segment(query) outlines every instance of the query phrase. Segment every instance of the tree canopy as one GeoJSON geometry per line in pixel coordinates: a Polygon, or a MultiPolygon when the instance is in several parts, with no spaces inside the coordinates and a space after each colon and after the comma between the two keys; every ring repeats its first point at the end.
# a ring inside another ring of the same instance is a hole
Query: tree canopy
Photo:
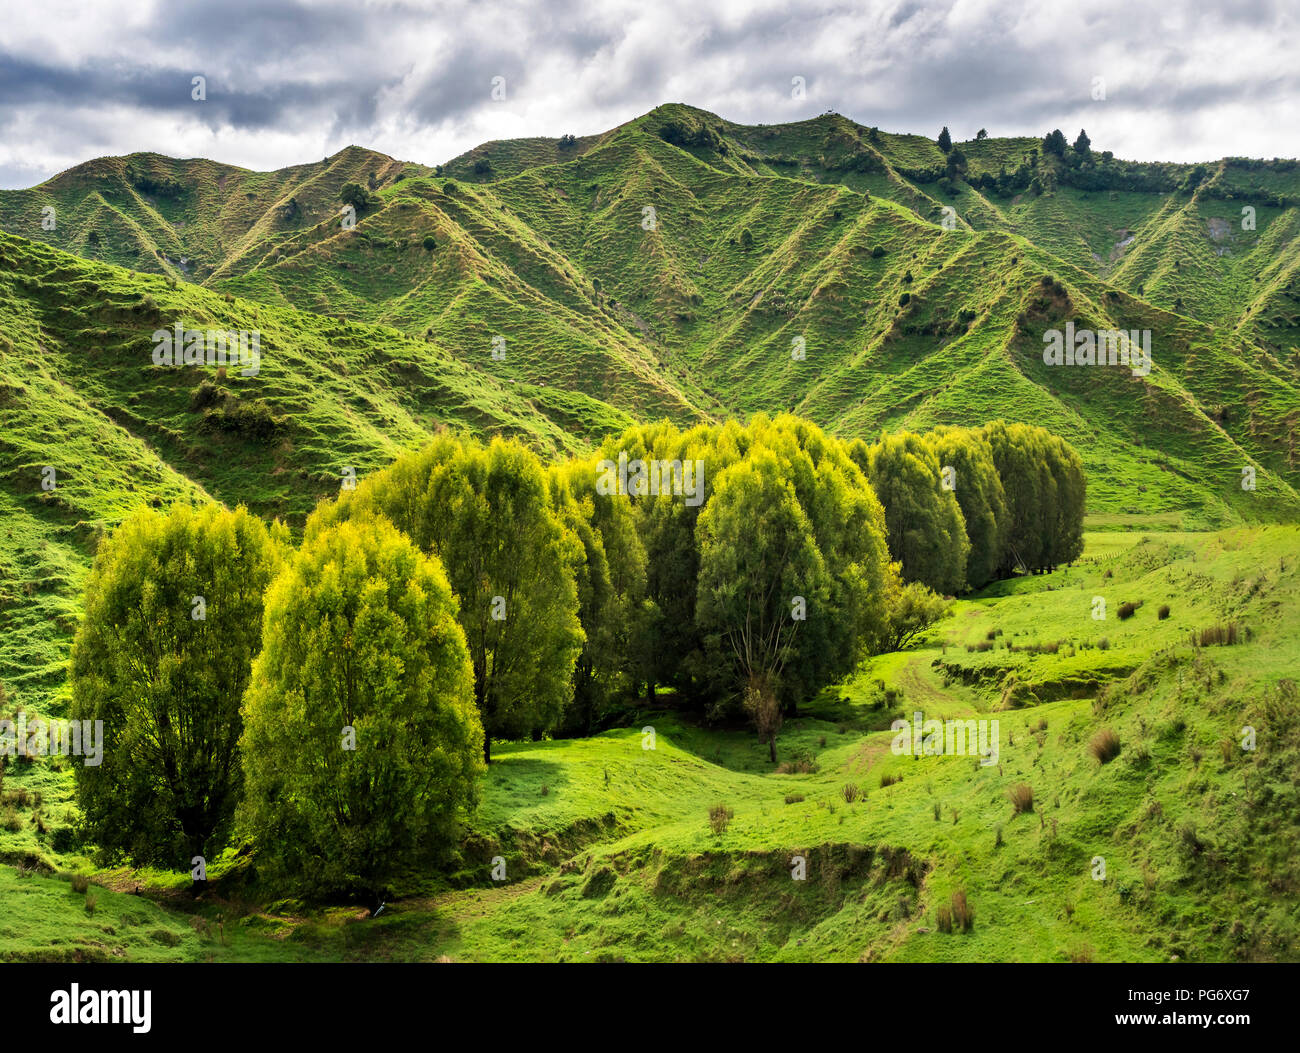
{"type": "Polygon", "coordinates": [[[148,510],[126,519],[101,547],[85,591],[85,615],[73,644],[71,665],[72,719],[104,722],[104,754],[100,766],[75,766],[77,796],[85,824],[108,855],[173,869],[190,869],[192,857],[209,855],[228,835],[243,783],[238,746],[242,729],[240,704],[261,639],[263,592],[280,565],[289,537],[281,525],[269,528],[242,507],[232,512],[214,504],[198,509],[180,504],[162,514],[148,510]]]}
{"type": "Polygon", "coordinates": [[[378,899],[395,870],[453,848],[460,816],[476,802],[484,732],[474,703],[473,669],[444,568],[384,520],[359,518],[315,531],[268,590],[261,651],[244,701],[245,723],[242,745],[247,794],[240,818],[258,845],[258,864],[311,890],[357,891],[378,899]]]}

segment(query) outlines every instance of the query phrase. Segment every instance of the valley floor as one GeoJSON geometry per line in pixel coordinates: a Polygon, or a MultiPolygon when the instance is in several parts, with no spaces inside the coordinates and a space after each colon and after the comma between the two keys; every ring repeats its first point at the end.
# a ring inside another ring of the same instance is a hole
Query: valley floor
{"type": "Polygon", "coordinates": [[[410,874],[377,919],[358,906],[323,907],[260,898],[246,857],[227,852],[213,867],[214,887],[195,902],[185,875],[95,869],[75,848],[43,832],[36,812],[71,819],[70,772],[43,761],[9,767],[0,841],[0,960],[1039,961],[1300,960],[1300,925],[1293,906],[1300,887],[1300,658],[1300,527],[1245,527],[1217,533],[1091,532],[1083,560],[1051,574],[1006,581],[954,605],[954,614],[905,651],[879,656],[786,722],[778,741],[779,770],[749,730],[707,730],[669,707],[643,712],[634,725],[585,740],[497,744],[478,813],[452,880],[410,874]],[[889,723],[919,712],[926,719],[997,720],[997,763],[981,764],[978,757],[899,755],[889,723]],[[1103,765],[1088,746],[1102,728],[1116,733],[1120,753],[1103,765]],[[1200,633],[1216,626],[1237,643],[1200,645],[1200,633]],[[73,890],[71,872],[94,873],[87,893],[73,890]],[[719,806],[731,818],[716,830],[709,813],[719,806]]]}

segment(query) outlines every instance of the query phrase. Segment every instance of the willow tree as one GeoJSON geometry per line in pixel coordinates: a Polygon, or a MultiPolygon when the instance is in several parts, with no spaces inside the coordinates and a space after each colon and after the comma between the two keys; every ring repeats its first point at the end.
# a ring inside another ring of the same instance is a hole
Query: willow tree
{"type": "Polygon", "coordinates": [[[644,632],[648,620],[645,604],[646,558],[627,499],[598,493],[596,461],[573,461],[551,467],[547,473],[552,503],[563,523],[582,543],[574,552],[574,574],[578,598],[578,612],[585,639],[573,672],[573,697],[559,730],[569,734],[592,734],[615,694],[632,692],[639,670],[634,643],[644,632]]]}
{"type": "Polygon", "coordinates": [[[307,524],[307,536],[330,524],[363,513],[381,514],[412,538],[423,551],[437,555],[446,568],[473,663],[475,696],[485,730],[484,757],[489,761],[491,737],[516,738],[554,729],[571,697],[573,671],[584,642],[573,566],[581,560],[581,543],[553,509],[544,471],[536,455],[515,441],[494,439],[489,446],[445,435],[363,481],[336,501],[319,507],[307,524]]]}
{"type": "Polygon", "coordinates": [[[721,473],[698,524],[700,564],[696,613],[712,654],[735,670],[741,699],[772,759],[776,761],[775,740],[781,724],[780,681],[790,662],[810,656],[795,646],[808,611],[826,611],[829,583],[823,559],[814,540],[812,528],[776,455],[761,449],[721,473]]]}
{"type": "Polygon", "coordinates": [[[981,432],[972,429],[941,427],[927,434],[924,439],[939,463],[941,478],[951,487],[961,510],[970,545],[966,565],[966,582],[971,589],[978,589],[996,577],[1005,545],[1009,525],[1006,497],[989,444],[981,432]]]}
{"type": "Polygon", "coordinates": [[[243,760],[247,791],[240,822],[256,840],[258,866],[306,891],[363,893],[377,904],[395,870],[445,853],[456,845],[459,822],[475,801],[483,731],[475,705],[470,657],[444,568],[385,521],[360,519],[316,531],[267,591],[262,646],[244,702],[243,760]]]}
{"type": "Polygon", "coordinates": [[[901,563],[904,581],[921,581],[939,593],[952,594],[964,588],[967,558],[970,546],[960,506],[952,490],[944,490],[939,461],[919,435],[907,432],[884,436],[870,448],[858,440],[850,448],[883,506],[889,551],[901,563]]]}
{"type": "Polygon", "coordinates": [[[1058,436],[1049,433],[1044,441],[1047,449],[1049,467],[1056,485],[1056,497],[1050,542],[1046,545],[1045,562],[1048,569],[1054,570],[1057,565],[1071,562],[1079,557],[1083,550],[1083,520],[1086,502],[1086,479],[1081,458],[1074,448],[1058,436]]]}
{"type": "Polygon", "coordinates": [[[194,856],[210,856],[226,842],[243,783],[238,746],[242,729],[240,704],[260,642],[264,590],[279,567],[289,538],[281,525],[269,528],[245,510],[179,505],[163,513],[145,511],[126,520],[100,547],[85,593],[85,614],[74,641],[71,660],[72,720],[103,721],[104,754],[99,766],[74,766],[76,794],[86,828],[109,857],[124,855],[134,863],[189,870],[194,856]]]}
{"type": "Polygon", "coordinates": [[[787,414],[769,420],[761,413],[752,420],[745,432],[747,457],[760,449],[776,455],[808,522],[825,567],[829,589],[824,606],[809,611],[794,645],[800,660],[788,664],[782,683],[782,696],[789,713],[797,713],[797,705],[831,682],[848,675],[882,635],[888,618],[886,571],[889,560],[883,510],[868,481],[850,457],[845,443],[822,432],[815,424],[787,414]]]}

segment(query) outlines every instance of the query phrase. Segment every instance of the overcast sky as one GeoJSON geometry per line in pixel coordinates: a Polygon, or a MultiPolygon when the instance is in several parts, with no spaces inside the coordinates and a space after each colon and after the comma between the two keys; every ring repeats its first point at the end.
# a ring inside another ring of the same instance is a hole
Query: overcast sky
{"type": "Polygon", "coordinates": [[[8,5],[0,21],[0,187],[31,186],[85,159],[145,150],[266,169],[319,159],[353,142],[411,161],[436,164],[491,138],[601,132],[668,101],[686,102],[744,123],[795,121],[832,109],[864,124],[934,136],[945,123],[959,141],[984,126],[991,135],[1041,134],[1059,125],[1071,139],[1084,126],[1096,149],[1135,159],[1208,160],[1227,155],[1300,157],[1296,0],[1201,0],[1193,4],[1139,0],[957,0],[945,3],[734,0],[534,0],[520,3],[258,0],[39,0],[8,5]],[[192,81],[205,76],[207,100],[192,100],[192,81]],[[504,99],[493,99],[493,78],[504,78],[504,99]],[[804,98],[791,87],[795,76],[805,79],[804,98]]]}

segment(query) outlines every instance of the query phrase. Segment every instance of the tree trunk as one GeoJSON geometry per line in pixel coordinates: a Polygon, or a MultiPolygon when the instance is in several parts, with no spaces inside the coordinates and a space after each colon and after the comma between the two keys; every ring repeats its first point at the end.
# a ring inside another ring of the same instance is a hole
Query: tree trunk
{"type": "Polygon", "coordinates": [[[646,694],[645,698],[648,703],[654,703],[656,695],[655,694],[656,688],[653,680],[647,682],[646,694]]]}
{"type": "Polygon", "coordinates": [[[484,743],[484,753],[483,753],[485,764],[490,764],[491,759],[490,752],[490,736],[485,730],[484,743]]]}
{"type": "Polygon", "coordinates": [[[775,737],[768,739],[770,759],[774,765],[777,761],[777,757],[775,747],[775,737]]]}

